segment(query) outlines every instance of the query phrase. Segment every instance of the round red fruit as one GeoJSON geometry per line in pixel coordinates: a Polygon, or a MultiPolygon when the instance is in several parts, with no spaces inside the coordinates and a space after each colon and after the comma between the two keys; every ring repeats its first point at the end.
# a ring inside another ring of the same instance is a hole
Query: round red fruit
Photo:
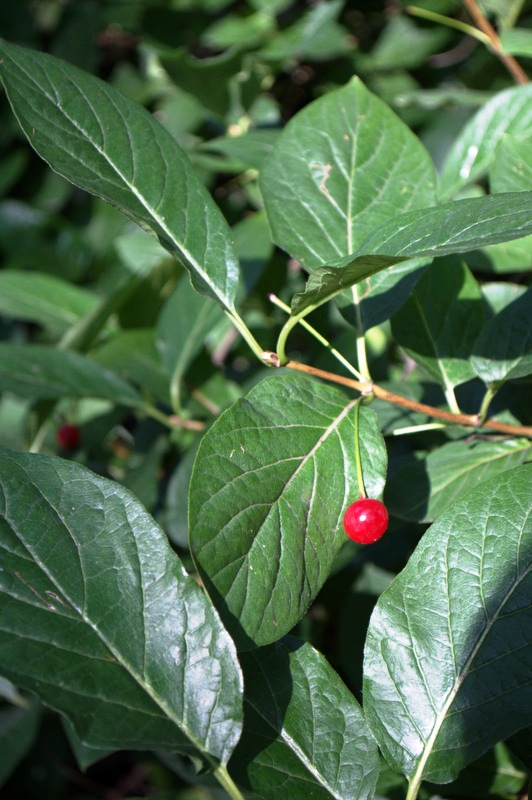
{"type": "Polygon", "coordinates": [[[80,440],[80,432],[78,426],[65,424],[60,426],[57,432],[57,442],[60,447],[65,450],[74,450],[79,446],[80,440]]]}
{"type": "Polygon", "coordinates": [[[343,524],[345,532],[349,538],[358,543],[363,544],[370,544],[375,542],[380,539],[387,529],[389,520],[387,510],[383,503],[376,499],[364,498],[350,504],[345,512],[343,520],[343,524]]]}

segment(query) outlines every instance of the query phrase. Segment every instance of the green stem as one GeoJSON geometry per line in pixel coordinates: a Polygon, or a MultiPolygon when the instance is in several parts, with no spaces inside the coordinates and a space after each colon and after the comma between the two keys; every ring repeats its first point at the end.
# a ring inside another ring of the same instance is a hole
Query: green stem
{"type": "Polygon", "coordinates": [[[420,788],[421,782],[416,779],[413,783],[410,783],[407,794],[405,800],[416,800],[420,788]]]}
{"type": "Polygon", "coordinates": [[[501,384],[499,383],[495,383],[488,386],[485,394],[482,401],[478,414],[480,422],[483,423],[487,419],[489,407],[494,397],[500,388],[501,384]]]}
{"type": "Polygon", "coordinates": [[[484,33],[471,25],[426,9],[414,6],[406,6],[405,10],[411,15],[419,17],[460,31],[476,39],[485,45],[490,46],[492,45],[490,38],[484,33]]]}
{"type": "MultiPolygon", "coordinates": [[[[306,330],[321,344],[328,349],[331,354],[352,374],[359,380],[364,381],[365,379],[361,373],[338,351],[334,348],[328,340],[304,319],[300,319],[299,324],[306,330]]],[[[289,314],[291,313],[290,307],[273,294],[269,294],[269,298],[272,303],[289,314]]]]}
{"type": "Polygon", "coordinates": [[[409,426],[402,428],[397,428],[390,432],[392,436],[397,436],[414,433],[445,428],[448,426],[444,423],[428,423],[426,424],[409,426]]]}
{"type": "Polygon", "coordinates": [[[219,766],[214,771],[214,776],[220,784],[227,792],[229,796],[235,800],[245,800],[245,799],[231,778],[225,766],[219,766]]]}
{"type": "Polygon", "coordinates": [[[445,386],[444,392],[449,407],[452,412],[456,414],[460,414],[460,408],[456,399],[453,386],[449,384],[445,386]]]}
{"type": "Polygon", "coordinates": [[[362,398],[359,398],[355,404],[354,430],[355,444],[355,452],[357,475],[360,497],[362,499],[367,497],[367,496],[364,484],[361,459],[359,431],[359,417],[362,398]]]}
{"type": "Polygon", "coordinates": [[[246,324],[235,310],[230,311],[226,309],[226,313],[229,318],[256,356],[262,361],[262,355],[263,349],[256,340],[246,324]]]}
{"type": "Polygon", "coordinates": [[[362,380],[371,381],[371,379],[367,357],[365,334],[360,308],[360,299],[357,286],[355,285],[352,291],[356,317],[357,330],[356,347],[358,368],[364,377],[362,380]]]}

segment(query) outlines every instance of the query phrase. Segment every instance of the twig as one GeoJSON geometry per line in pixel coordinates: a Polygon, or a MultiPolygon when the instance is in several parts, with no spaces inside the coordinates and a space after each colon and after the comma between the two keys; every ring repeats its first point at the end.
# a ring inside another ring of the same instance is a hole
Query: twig
{"type": "Polygon", "coordinates": [[[502,62],[518,84],[526,84],[530,81],[527,75],[516,60],[509,54],[502,52],[502,45],[498,34],[483,13],[475,0],[463,0],[464,5],[477,26],[489,39],[491,43],[491,48],[494,53],[502,62]]]}
{"type": "Polygon", "coordinates": [[[424,414],[430,417],[449,423],[462,425],[475,428],[486,428],[511,435],[532,438],[532,427],[507,424],[490,419],[482,422],[478,414],[466,414],[450,412],[394,394],[376,384],[368,382],[362,382],[304,364],[300,362],[290,360],[282,364],[277,354],[270,351],[264,351],[261,358],[267,365],[277,367],[281,366],[317,377],[321,379],[340,384],[360,392],[365,395],[373,394],[377,398],[412,411],[424,414]]]}

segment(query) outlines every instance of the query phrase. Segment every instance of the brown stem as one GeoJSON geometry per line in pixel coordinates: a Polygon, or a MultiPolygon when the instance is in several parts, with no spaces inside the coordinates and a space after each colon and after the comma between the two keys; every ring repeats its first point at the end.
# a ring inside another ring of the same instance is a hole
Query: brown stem
{"type": "Polygon", "coordinates": [[[498,34],[483,13],[475,0],[463,0],[464,5],[477,26],[482,31],[488,36],[492,44],[492,49],[495,54],[502,62],[518,84],[527,84],[529,81],[528,77],[517,61],[511,55],[503,53],[501,43],[498,34]]]}
{"type": "Polygon", "coordinates": [[[364,394],[372,394],[378,398],[396,405],[449,423],[462,425],[477,428],[486,428],[515,436],[521,436],[532,438],[532,427],[512,425],[492,420],[486,420],[481,423],[479,416],[475,414],[471,415],[451,412],[439,409],[426,404],[417,402],[393,393],[376,384],[362,382],[291,360],[282,365],[276,353],[266,351],[261,355],[266,364],[277,367],[281,366],[307,374],[354,389],[364,394]]]}

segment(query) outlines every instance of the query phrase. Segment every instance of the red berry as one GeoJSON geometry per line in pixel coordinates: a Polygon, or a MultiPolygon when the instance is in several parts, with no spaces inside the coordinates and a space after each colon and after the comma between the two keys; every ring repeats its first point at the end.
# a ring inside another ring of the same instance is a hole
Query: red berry
{"type": "Polygon", "coordinates": [[[65,450],[73,450],[77,448],[80,443],[80,432],[78,426],[65,424],[60,426],[57,432],[57,442],[60,447],[65,450]]]}
{"type": "Polygon", "coordinates": [[[354,541],[361,544],[370,544],[380,539],[387,529],[389,520],[387,510],[383,503],[376,499],[364,498],[350,504],[344,514],[343,523],[344,529],[348,537],[354,541]]]}

